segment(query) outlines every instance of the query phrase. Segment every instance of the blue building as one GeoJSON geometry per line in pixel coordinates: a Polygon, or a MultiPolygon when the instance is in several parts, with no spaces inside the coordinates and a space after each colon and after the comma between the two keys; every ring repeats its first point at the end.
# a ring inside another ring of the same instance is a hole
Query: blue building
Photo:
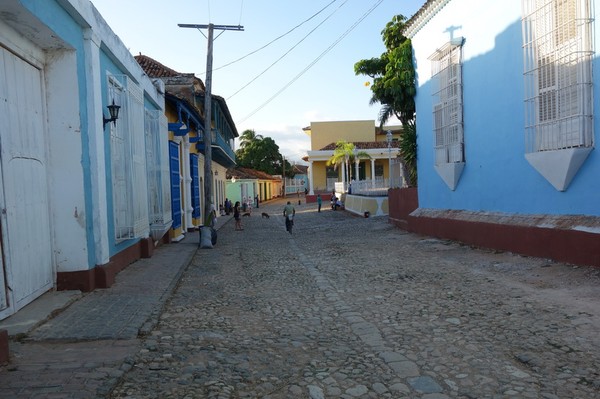
{"type": "Polygon", "coordinates": [[[595,45],[598,41],[595,0],[506,0],[429,0],[406,24],[404,34],[412,41],[417,78],[418,188],[419,208],[411,214],[409,222],[413,231],[490,247],[577,263],[600,265],[600,158],[595,145],[599,138],[600,95],[598,82],[599,66],[595,45]]]}
{"type": "Polygon", "coordinates": [[[142,256],[151,256],[154,245],[169,231],[171,220],[168,155],[167,122],[164,113],[164,85],[147,77],[133,57],[90,2],[85,0],[2,0],[0,4],[0,153],[0,237],[0,319],[10,316],[51,288],[88,290],[112,285],[116,273],[142,256]],[[115,119],[110,116],[110,110],[119,110],[115,119]]]}

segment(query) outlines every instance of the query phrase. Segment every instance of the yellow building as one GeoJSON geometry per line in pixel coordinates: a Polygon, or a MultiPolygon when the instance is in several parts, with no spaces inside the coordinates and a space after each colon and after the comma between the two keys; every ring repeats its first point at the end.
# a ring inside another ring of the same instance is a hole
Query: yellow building
{"type": "Polygon", "coordinates": [[[310,195],[317,193],[330,193],[335,189],[335,182],[344,183],[342,193],[346,191],[348,182],[359,181],[383,181],[390,178],[390,170],[394,181],[401,181],[400,166],[390,169],[390,159],[395,161],[399,152],[397,141],[402,130],[402,126],[386,126],[382,128],[377,127],[374,120],[362,120],[360,121],[341,121],[311,122],[310,126],[302,130],[311,137],[311,148],[306,159],[309,163],[309,179],[310,195]],[[327,161],[333,156],[336,143],[341,140],[354,144],[357,152],[368,154],[370,158],[362,159],[355,158],[347,173],[344,167],[327,166],[327,161]],[[388,146],[389,137],[391,140],[388,146]]]}

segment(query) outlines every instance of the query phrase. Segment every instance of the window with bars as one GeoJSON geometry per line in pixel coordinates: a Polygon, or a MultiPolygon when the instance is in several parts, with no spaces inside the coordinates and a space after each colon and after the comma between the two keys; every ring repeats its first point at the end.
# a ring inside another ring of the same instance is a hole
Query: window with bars
{"type": "Polygon", "coordinates": [[[145,109],[145,116],[146,172],[147,170],[149,220],[151,228],[154,232],[155,228],[159,234],[162,233],[166,225],[171,222],[170,214],[171,214],[169,197],[170,190],[169,175],[167,118],[161,110],[151,110],[145,109]]]}
{"type": "Polygon", "coordinates": [[[593,138],[592,76],[591,63],[593,54],[591,16],[589,0],[523,0],[523,17],[522,21],[524,60],[526,123],[526,149],[528,153],[579,147],[591,147],[593,138]]]}
{"type": "Polygon", "coordinates": [[[432,75],[436,90],[433,94],[433,118],[435,161],[436,165],[464,162],[463,138],[462,81],[461,71],[462,67],[461,47],[463,41],[461,37],[447,43],[433,54],[429,58],[432,64],[432,75]]]}
{"type": "Polygon", "coordinates": [[[115,101],[121,108],[118,121],[110,124],[111,146],[110,152],[111,158],[111,168],[115,237],[117,241],[147,236],[149,231],[147,189],[145,131],[145,116],[143,100],[143,91],[125,75],[108,75],[108,98],[115,101]]]}

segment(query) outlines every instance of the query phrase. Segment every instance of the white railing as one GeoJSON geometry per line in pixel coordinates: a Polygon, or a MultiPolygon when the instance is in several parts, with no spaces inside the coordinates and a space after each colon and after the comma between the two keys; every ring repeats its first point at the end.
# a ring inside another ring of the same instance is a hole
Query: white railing
{"type": "Polygon", "coordinates": [[[351,184],[351,194],[355,195],[374,196],[387,196],[389,187],[389,179],[377,179],[375,180],[369,180],[353,181],[351,184]]]}

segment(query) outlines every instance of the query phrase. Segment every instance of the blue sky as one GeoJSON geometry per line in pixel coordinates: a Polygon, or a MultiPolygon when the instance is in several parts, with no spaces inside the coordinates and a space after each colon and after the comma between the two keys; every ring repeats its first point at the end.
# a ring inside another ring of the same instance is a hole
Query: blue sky
{"type": "Polygon", "coordinates": [[[144,54],[179,72],[194,73],[204,81],[206,68],[207,40],[197,29],[181,28],[177,24],[243,25],[245,31],[216,31],[213,49],[213,81],[212,92],[225,98],[239,133],[251,128],[263,136],[273,138],[280,148],[280,152],[291,161],[299,162],[310,148],[310,139],[301,129],[316,121],[353,120],[376,120],[380,105],[369,105],[371,91],[365,84],[368,78],[354,75],[353,66],[356,61],[379,56],[385,51],[380,33],[395,14],[402,14],[409,18],[424,4],[425,0],[173,0],[91,0],[95,6],[133,55],[144,54]],[[263,49],[258,50],[281,35],[285,35],[263,49]],[[246,55],[246,57],[225,67],[221,67],[246,55]],[[322,12],[303,23],[324,8],[322,12]]]}

